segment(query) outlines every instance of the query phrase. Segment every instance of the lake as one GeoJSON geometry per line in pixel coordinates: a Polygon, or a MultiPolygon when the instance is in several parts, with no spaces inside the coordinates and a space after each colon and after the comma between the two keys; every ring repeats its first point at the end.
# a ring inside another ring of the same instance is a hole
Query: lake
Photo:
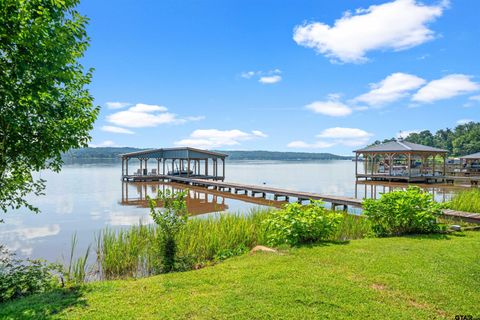
{"type": "MultiPolygon", "coordinates": [[[[62,261],[62,256],[67,257],[69,253],[72,234],[77,233],[80,252],[90,244],[94,244],[95,233],[106,227],[119,228],[137,224],[141,220],[147,223],[151,221],[144,195],[154,196],[160,188],[179,188],[183,186],[155,183],[123,183],[120,178],[122,165],[118,159],[65,164],[60,174],[47,171],[39,173],[40,177],[47,180],[46,195],[39,197],[30,197],[31,203],[41,209],[41,213],[34,214],[25,209],[11,211],[3,215],[5,223],[0,225],[0,242],[21,256],[33,258],[42,258],[52,261],[62,261]]],[[[312,162],[282,161],[227,161],[226,172],[226,181],[253,184],[265,185],[300,191],[313,192],[328,195],[341,195],[361,198],[366,197],[377,197],[380,193],[404,186],[392,184],[387,186],[376,184],[355,186],[355,162],[345,160],[312,162]]],[[[253,207],[273,205],[271,201],[230,194],[226,195],[212,190],[207,191],[201,188],[190,188],[190,195],[187,201],[191,214],[200,218],[216,212],[247,212],[253,207]]],[[[452,192],[452,188],[431,187],[427,189],[440,201],[448,199],[452,192]]]]}

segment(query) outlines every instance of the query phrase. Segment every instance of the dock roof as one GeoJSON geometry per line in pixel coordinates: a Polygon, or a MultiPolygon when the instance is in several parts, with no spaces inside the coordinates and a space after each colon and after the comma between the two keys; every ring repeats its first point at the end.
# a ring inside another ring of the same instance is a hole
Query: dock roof
{"type": "Polygon", "coordinates": [[[477,153],[476,153],[464,156],[461,156],[460,159],[474,159],[472,160],[480,159],[480,152],[479,152],[477,153]]]}
{"type": "Polygon", "coordinates": [[[219,158],[223,159],[229,156],[227,154],[211,151],[188,147],[180,147],[176,148],[164,148],[144,150],[128,153],[122,154],[118,157],[127,158],[141,158],[174,159],[192,159],[219,158]]]}
{"type": "Polygon", "coordinates": [[[356,150],[354,152],[359,153],[374,152],[372,153],[388,152],[392,152],[413,153],[417,152],[422,153],[447,153],[447,150],[432,147],[413,143],[408,141],[396,140],[398,141],[393,141],[385,143],[369,146],[365,148],[356,150]]]}

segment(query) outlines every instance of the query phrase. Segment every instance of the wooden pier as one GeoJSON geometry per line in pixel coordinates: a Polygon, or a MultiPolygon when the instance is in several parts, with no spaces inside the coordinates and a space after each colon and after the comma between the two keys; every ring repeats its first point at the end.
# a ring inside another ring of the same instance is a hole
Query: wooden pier
{"type": "MultiPolygon", "coordinates": [[[[158,181],[178,183],[191,186],[204,188],[218,195],[223,194],[227,197],[235,195],[235,198],[242,197],[238,200],[257,203],[262,205],[272,205],[272,203],[286,203],[293,199],[300,203],[312,200],[320,200],[326,203],[330,203],[333,211],[340,207],[346,212],[349,207],[363,209],[363,200],[350,197],[326,195],[308,192],[296,191],[267,186],[253,185],[229,182],[211,181],[211,180],[165,175],[157,175],[153,177],[139,176],[137,181],[158,181]],[[258,202],[254,200],[266,200],[267,195],[271,195],[274,200],[269,200],[270,204],[266,202],[258,202]]],[[[443,210],[444,216],[469,222],[480,224],[480,214],[463,212],[452,210],[443,210]]]]}

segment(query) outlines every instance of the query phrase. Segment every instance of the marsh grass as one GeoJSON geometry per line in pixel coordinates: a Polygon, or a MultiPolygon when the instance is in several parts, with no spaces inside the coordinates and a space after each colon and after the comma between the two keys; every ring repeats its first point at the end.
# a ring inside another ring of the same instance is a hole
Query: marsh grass
{"type": "Polygon", "coordinates": [[[67,267],[65,267],[63,272],[66,278],[67,284],[74,285],[82,284],[86,281],[88,274],[89,270],[88,261],[90,253],[91,246],[88,246],[83,256],[75,258],[78,241],[76,232],[74,233],[71,240],[71,244],[69,261],[67,267]]]}
{"type": "MultiPolygon", "coordinates": [[[[272,209],[266,209],[256,208],[247,213],[225,214],[217,214],[206,217],[194,217],[190,218],[177,236],[178,250],[177,259],[175,267],[175,271],[184,271],[202,267],[231,256],[242,254],[257,245],[266,244],[267,234],[266,225],[264,221],[272,209]]],[[[162,255],[160,249],[164,239],[158,228],[154,224],[148,225],[141,222],[138,225],[123,229],[115,230],[107,228],[103,230],[96,236],[97,250],[97,261],[100,279],[113,279],[133,277],[137,278],[162,273],[162,255]]],[[[340,241],[362,238],[371,234],[369,221],[363,217],[345,213],[338,230],[329,240],[340,241]]]]}
{"type": "Polygon", "coordinates": [[[456,210],[475,213],[480,213],[480,189],[472,188],[472,189],[460,191],[454,195],[448,205],[451,209],[456,210]]]}
{"type": "Polygon", "coordinates": [[[371,223],[365,216],[359,215],[350,214],[346,212],[343,214],[343,218],[336,233],[330,240],[335,241],[344,241],[348,240],[361,239],[367,237],[373,237],[374,235],[371,228],[371,223]]]}

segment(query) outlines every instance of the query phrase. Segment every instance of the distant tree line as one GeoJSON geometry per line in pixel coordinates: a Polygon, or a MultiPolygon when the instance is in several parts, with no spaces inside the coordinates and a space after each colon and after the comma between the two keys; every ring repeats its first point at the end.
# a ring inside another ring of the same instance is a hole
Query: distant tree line
{"type": "MultiPolygon", "coordinates": [[[[216,151],[229,155],[229,160],[347,160],[353,158],[349,156],[341,156],[328,153],[317,153],[295,152],[284,152],[262,151],[216,151]]],[[[82,159],[115,159],[121,154],[143,150],[143,149],[128,147],[99,147],[97,148],[84,148],[71,150],[63,155],[63,160],[82,159]]]]}
{"type": "MultiPolygon", "coordinates": [[[[442,129],[433,133],[428,130],[426,130],[416,133],[411,133],[403,139],[410,142],[448,150],[449,154],[452,156],[460,156],[480,152],[480,123],[470,122],[465,124],[459,125],[453,129],[442,129]]],[[[396,139],[392,138],[390,139],[386,139],[382,141],[377,140],[373,144],[378,144],[393,141],[396,139]]]]}

